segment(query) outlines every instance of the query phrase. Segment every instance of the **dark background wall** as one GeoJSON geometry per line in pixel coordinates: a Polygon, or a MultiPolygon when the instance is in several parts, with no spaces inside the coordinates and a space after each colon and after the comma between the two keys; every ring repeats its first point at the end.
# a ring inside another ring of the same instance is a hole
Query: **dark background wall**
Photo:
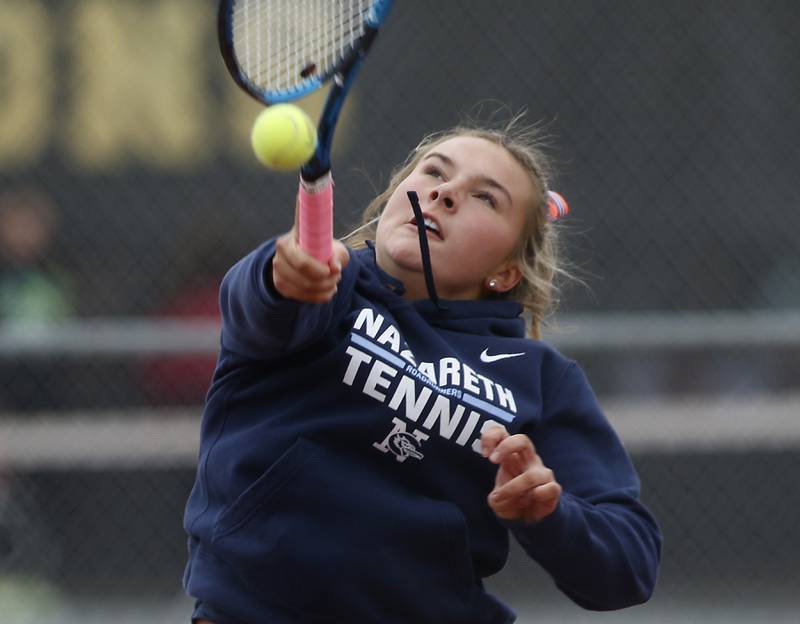
{"type": "MultiPolygon", "coordinates": [[[[553,186],[567,196],[573,212],[562,226],[568,259],[586,285],[567,282],[557,322],[629,313],[645,319],[692,312],[695,320],[729,312],[765,331],[776,318],[791,321],[764,343],[735,339],[713,343],[636,347],[637,335],[624,345],[572,344],[563,333],[563,350],[583,365],[603,401],[647,398],[662,406],[664,422],[640,424],[653,430],[648,445],[632,447],[646,499],[663,524],[666,539],[661,583],[653,606],[634,612],[634,621],[668,621],[669,613],[699,613],[711,603],[748,614],[790,602],[799,581],[797,511],[800,505],[800,446],[795,435],[757,444],[747,439],[700,450],[690,442],[706,421],[698,410],[697,431],[680,429],[687,448],[659,444],[659,431],[670,431],[669,405],[687,395],[708,398],[764,397],[764,406],[745,417],[771,427],[770,401],[780,399],[800,416],[800,250],[800,186],[798,180],[800,121],[800,5],[790,0],[640,2],[617,0],[527,1],[399,0],[347,104],[334,153],[337,234],[343,235],[357,223],[360,211],[424,134],[454,125],[466,116],[499,120],[523,109],[549,136],[557,173],[553,186]]],[[[291,226],[295,175],[270,173],[256,166],[246,135],[259,107],[238,92],[226,74],[216,47],[212,2],[192,0],[0,0],[0,195],[32,193],[49,205],[56,224],[40,264],[60,281],[71,302],[70,321],[203,315],[213,320],[213,290],[226,268],[248,249],[291,226]]],[[[178,596],[184,549],[180,515],[193,478],[191,461],[176,466],[54,465],[44,456],[17,464],[0,457],[0,590],[25,577],[44,583],[68,606],[75,597],[178,596]]],[[[199,415],[211,357],[176,355],[165,366],[142,354],[12,350],[21,338],[9,317],[0,326],[0,430],[6,434],[60,420],[124,418],[131,408],[154,410],[169,428],[175,407],[199,415]]],[[[490,584],[528,611],[546,603],[555,622],[578,616],[550,583],[515,551],[508,569],[490,584]]],[[[66,621],[22,612],[19,622],[66,621]]],[[[146,621],[174,621],[155,610],[146,621]]],[[[320,97],[302,103],[316,114],[320,97]]],[[[721,424],[727,434],[742,423],[721,424]]]]}

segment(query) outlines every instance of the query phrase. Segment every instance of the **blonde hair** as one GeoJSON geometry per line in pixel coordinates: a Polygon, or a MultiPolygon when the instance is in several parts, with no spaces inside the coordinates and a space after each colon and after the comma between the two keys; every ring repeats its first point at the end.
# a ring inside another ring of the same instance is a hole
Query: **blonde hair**
{"type": "Polygon", "coordinates": [[[520,123],[523,115],[516,115],[500,128],[486,128],[473,123],[460,124],[448,130],[429,134],[413,150],[402,165],[394,172],[386,189],[371,201],[362,214],[361,226],[345,239],[352,247],[364,247],[367,240],[374,240],[378,220],[385,204],[399,185],[415,168],[427,152],[445,141],[459,137],[477,137],[503,147],[527,172],[536,190],[523,232],[514,251],[522,274],[520,282],[507,293],[492,293],[492,298],[517,300],[530,315],[529,336],[541,338],[541,327],[546,317],[554,311],[558,301],[558,287],[555,282],[556,275],[567,273],[559,266],[558,227],[547,219],[548,184],[551,173],[549,159],[544,152],[545,139],[538,127],[520,123]]]}

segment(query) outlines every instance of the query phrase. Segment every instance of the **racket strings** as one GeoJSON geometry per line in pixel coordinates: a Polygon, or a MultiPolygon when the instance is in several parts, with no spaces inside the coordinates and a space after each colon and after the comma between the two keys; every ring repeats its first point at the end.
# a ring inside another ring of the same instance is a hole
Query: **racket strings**
{"type": "Polygon", "coordinates": [[[233,5],[233,45],[240,67],[251,82],[260,88],[272,91],[291,90],[305,81],[328,73],[364,34],[364,22],[373,5],[373,0],[240,0],[233,5]]]}

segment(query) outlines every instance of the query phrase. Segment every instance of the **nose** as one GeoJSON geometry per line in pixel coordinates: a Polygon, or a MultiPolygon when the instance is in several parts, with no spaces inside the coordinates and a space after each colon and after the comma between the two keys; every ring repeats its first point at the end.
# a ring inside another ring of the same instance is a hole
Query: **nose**
{"type": "Polygon", "coordinates": [[[433,189],[430,194],[430,199],[432,202],[436,202],[440,200],[446,208],[451,210],[454,208],[455,204],[451,196],[451,194],[444,189],[433,189]]]}

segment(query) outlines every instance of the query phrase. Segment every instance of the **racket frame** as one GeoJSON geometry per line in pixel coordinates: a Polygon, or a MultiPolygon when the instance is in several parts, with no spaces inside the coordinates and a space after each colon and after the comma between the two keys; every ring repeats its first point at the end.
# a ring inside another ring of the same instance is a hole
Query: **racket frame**
{"type": "Polygon", "coordinates": [[[240,68],[234,47],[232,16],[235,0],[221,0],[219,4],[217,25],[220,50],[229,73],[240,88],[262,104],[269,105],[297,100],[321,88],[327,81],[333,81],[317,126],[318,143],[314,155],[301,167],[300,174],[298,225],[301,247],[322,261],[327,262],[332,255],[332,198],[329,208],[312,196],[321,193],[329,194],[331,161],[330,156],[335,128],[346,97],[355,79],[356,75],[392,5],[393,0],[374,0],[364,20],[364,32],[337,62],[320,73],[309,76],[290,88],[271,90],[262,88],[252,82],[240,68]]]}

